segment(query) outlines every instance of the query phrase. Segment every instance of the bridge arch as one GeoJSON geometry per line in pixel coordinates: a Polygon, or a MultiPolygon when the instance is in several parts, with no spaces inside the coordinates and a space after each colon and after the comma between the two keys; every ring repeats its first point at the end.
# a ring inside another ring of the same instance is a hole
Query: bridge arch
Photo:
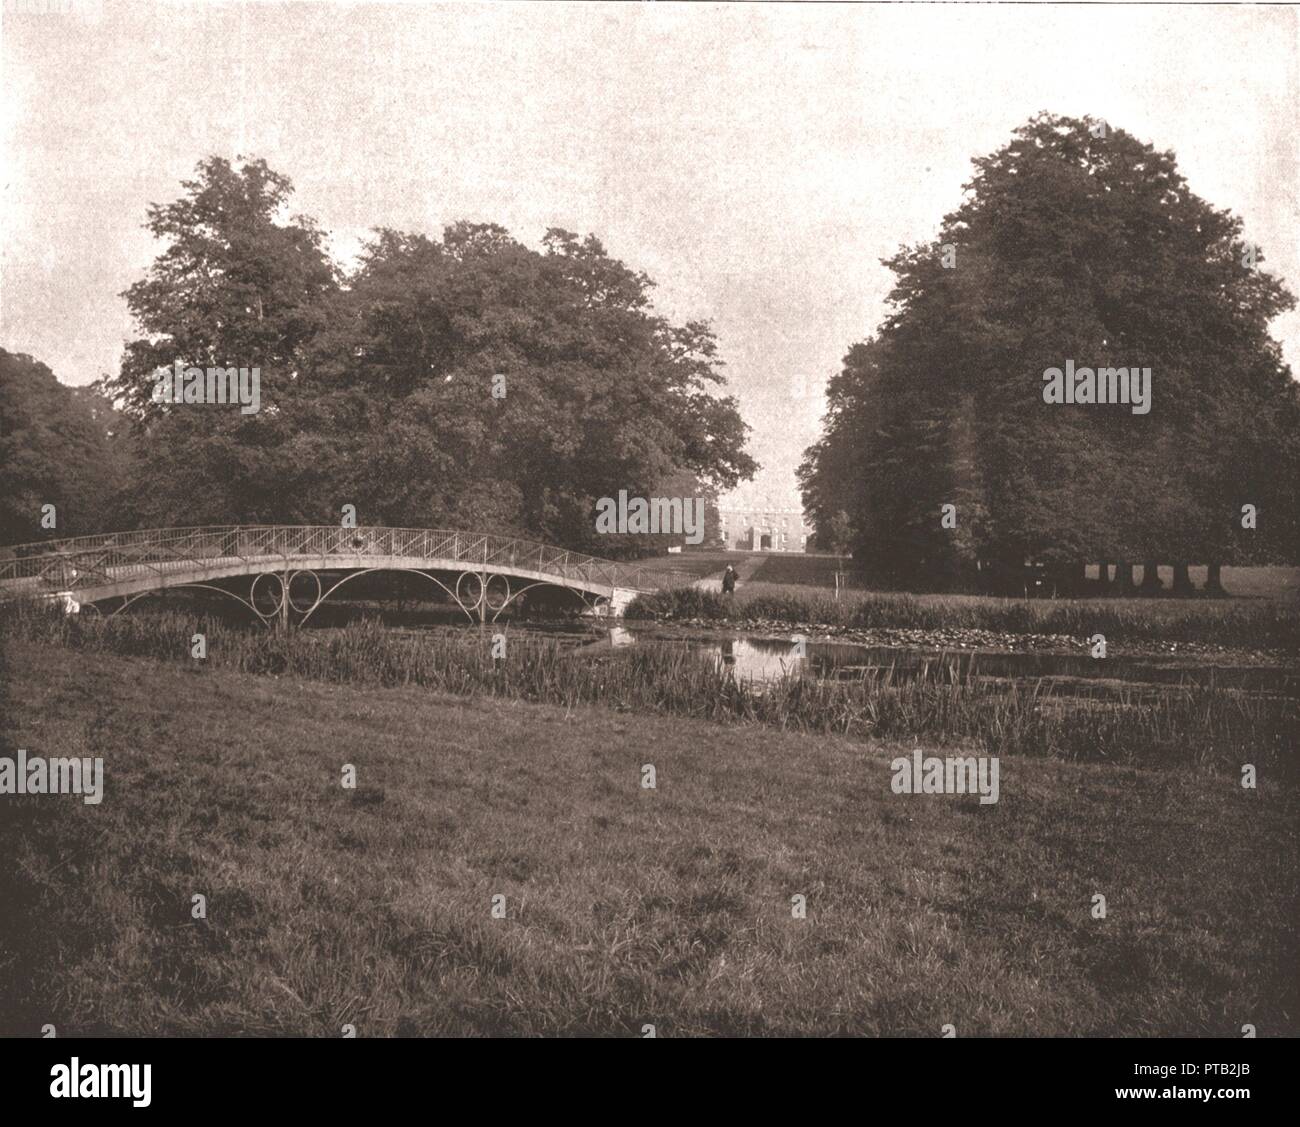
{"type": "Polygon", "coordinates": [[[441,587],[471,617],[486,621],[489,609],[493,619],[528,590],[547,585],[574,592],[589,605],[617,615],[636,594],[694,582],[693,575],[611,561],[520,538],[447,530],[327,526],[239,525],[144,530],[40,542],[8,548],[0,562],[0,598],[61,597],[75,604],[134,598],[150,592],[182,587],[218,590],[251,608],[264,622],[277,615],[287,622],[290,608],[305,621],[328,597],[357,575],[383,571],[416,572],[441,587]],[[294,606],[290,588],[296,576],[310,572],[318,584],[317,597],[306,609],[294,606]],[[274,576],[281,590],[277,605],[268,616],[256,608],[257,584],[262,575],[274,576]],[[248,600],[214,583],[235,577],[250,577],[248,600]],[[498,607],[490,598],[490,584],[500,576],[506,593],[498,607]],[[349,572],[325,591],[319,572],[349,572]],[[480,587],[472,600],[457,592],[471,576],[480,587]],[[458,574],[457,589],[448,588],[433,572],[458,574]]]}

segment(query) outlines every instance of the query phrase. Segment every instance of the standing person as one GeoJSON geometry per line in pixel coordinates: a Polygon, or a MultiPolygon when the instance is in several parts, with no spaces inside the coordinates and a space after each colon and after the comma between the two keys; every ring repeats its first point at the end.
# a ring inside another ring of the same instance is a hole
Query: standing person
{"type": "Polygon", "coordinates": [[[736,584],[737,574],[732,566],[728,565],[725,570],[722,579],[722,591],[724,595],[734,595],[736,584]]]}

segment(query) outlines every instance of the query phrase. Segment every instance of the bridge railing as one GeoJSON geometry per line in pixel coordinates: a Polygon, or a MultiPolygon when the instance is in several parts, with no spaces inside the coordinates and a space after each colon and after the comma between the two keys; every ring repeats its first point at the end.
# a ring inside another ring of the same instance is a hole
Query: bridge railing
{"type": "Polygon", "coordinates": [[[468,570],[514,569],[530,571],[585,586],[650,590],[692,583],[696,577],[684,572],[616,562],[521,538],[459,531],[376,527],[234,525],[142,530],[41,541],[2,549],[8,558],[0,559],[0,585],[73,591],[150,574],[164,575],[234,560],[265,565],[270,561],[287,568],[307,560],[336,557],[341,570],[358,565],[348,559],[386,557],[411,561],[449,561],[468,570]]]}

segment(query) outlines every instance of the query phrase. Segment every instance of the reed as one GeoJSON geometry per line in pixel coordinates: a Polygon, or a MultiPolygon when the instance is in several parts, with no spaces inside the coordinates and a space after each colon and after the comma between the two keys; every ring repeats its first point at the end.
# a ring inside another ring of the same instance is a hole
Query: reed
{"type": "Polygon", "coordinates": [[[749,723],[808,732],[975,743],[989,754],[1031,755],[1148,765],[1209,764],[1236,771],[1243,762],[1276,764],[1290,774],[1295,758],[1284,753],[1300,728],[1300,702],[1206,685],[1059,695],[1043,682],[995,683],[976,677],[973,666],[942,659],[904,675],[891,669],[859,681],[822,680],[798,671],[764,683],[738,678],[730,667],[680,645],[648,643],[592,659],[550,638],[510,632],[504,659],[492,657],[492,632],[402,633],[366,621],[337,630],[276,633],[172,613],[103,618],[10,610],[3,617],[6,634],[80,649],[189,664],[198,674],[210,668],[377,687],[414,686],[457,695],[485,695],[574,706],[600,705],[633,712],[662,712],[728,723],[749,723]],[[191,658],[191,637],[197,632],[206,635],[207,659],[191,658]]]}

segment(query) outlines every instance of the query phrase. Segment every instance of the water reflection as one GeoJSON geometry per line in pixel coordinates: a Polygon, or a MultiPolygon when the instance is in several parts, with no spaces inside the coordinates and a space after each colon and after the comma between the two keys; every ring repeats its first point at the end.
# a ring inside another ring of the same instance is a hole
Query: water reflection
{"type": "Polygon", "coordinates": [[[635,642],[635,636],[632,632],[621,626],[615,625],[611,625],[608,630],[609,641],[616,647],[620,647],[629,645],[635,642]]]}
{"type": "MultiPolygon", "coordinates": [[[[743,679],[768,680],[798,671],[809,659],[799,655],[797,646],[776,641],[730,637],[716,640],[679,639],[676,643],[713,657],[734,671],[737,677],[743,679]]],[[[616,647],[631,645],[638,641],[638,633],[634,630],[619,626],[610,626],[609,641],[616,647]]],[[[809,644],[806,648],[810,654],[816,647],[809,644]]],[[[666,640],[661,638],[654,638],[658,643],[666,640]]]]}

